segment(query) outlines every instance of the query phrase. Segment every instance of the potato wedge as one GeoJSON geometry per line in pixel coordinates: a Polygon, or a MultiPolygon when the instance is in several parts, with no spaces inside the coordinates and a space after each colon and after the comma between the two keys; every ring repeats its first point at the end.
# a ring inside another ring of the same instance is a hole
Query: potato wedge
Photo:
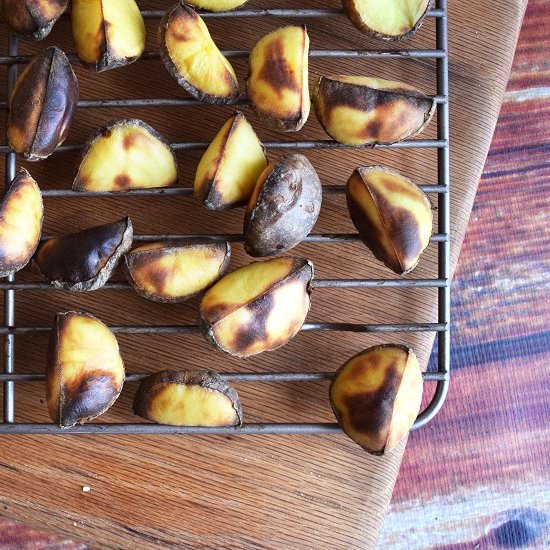
{"type": "Polygon", "coordinates": [[[78,170],[73,182],[73,189],[77,191],[92,192],[122,192],[134,189],[143,189],[168,187],[176,184],[178,180],[177,160],[169,142],[150,126],[141,120],[135,119],[123,119],[112,121],[92,135],[84,147],[78,170]]]}
{"type": "Polygon", "coordinates": [[[150,300],[162,302],[180,302],[196,295],[208,288],[218,280],[225,272],[229,264],[231,256],[231,249],[229,243],[207,239],[189,238],[176,241],[159,242],[139,246],[125,255],[124,265],[128,281],[137,293],[150,300]]]}
{"type": "Polygon", "coordinates": [[[198,165],[194,182],[194,189],[195,195],[202,203],[206,207],[212,210],[224,210],[247,204],[256,184],[257,179],[266,167],[268,162],[265,150],[249,122],[241,112],[237,112],[229,118],[220,130],[203,155],[198,165]]]}
{"type": "Polygon", "coordinates": [[[310,110],[310,99],[308,79],[309,37],[305,26],[288,26],[276,30],[261,38],[252,50],[249,60],[249,75],[247,81],[247,92],[254,108],[265,120],[273,128],[287,132],[299,131],[307,121],[310,110]]]}
{"type": "Polygon", "coordinates": [[[343,0],[344,9],[351,22],[361,31],[375,38],[390,41],[397,41],[409,38],[417,32],[425,18],[434,0],[343,0]]]}
{"type": "Polygon", "coordinates": [[[348,181],[346,190],[348,207],[352,221],[358,230],[361,238],[377,259],[381,260],[384,264],[398,274],[408,273],[415,268],[422,253],[428,245],[432,234],[433,218],[430,201],[424,192],[410,180],[396,171],[386,167],[375,166],[356,169],[348,181]]]}
{"type": "Polygon", "coordinates": [[[436,104],[434,98],[427,96],[408,84],[376,78],[357,76],[333,76],[319,78],[314,91],[313,102],[318,119],[329,136],[341,143],[354,146],[384,144],[392,144],[417,135],[428,125],[435,111],[436,104]]]}
{"type": "Polygon", "coordinates": [[[346,362],[336,373],[330,386],[330,401],[339,424],[347,435],[371,454],[382,455],[392,450],[407,434],[414,422],[420,410],[423,388],[422,376],[417,359],[411,348],[399,345],[379,345],[363,351],[346,362]]]}
{"type": "Polygon", "coordinates": [[[38,246],[41,234],[43,219],[43,203],[40,189],[27,170],[21,168],[17,176],[4,191],[0,203],[0,277],[5,277],[22,269],[26,266],[38,246]]]}
{"type": "Polygon", "coordinates": [[[116,337],[107,326],[89,313],[71,311],[57,314],[54,320],[49,342],[46,372],[46,393],[48,410],[52,421],[64,429],[91,420],[104,413],[116,400],[120,394],[124,383],[125,372],[116,337]]]}
{"type": "Polygon", "coordinates": [[[94,227],[75,233],[59,237],[48,239],[40,245],[35,256],[35,262],[42,276],[55,287],[71,291],[79,292],[92,291],[100,288],[108,281],[122,257],[132,247],[133,230],[130,218],[126,217],[116,222],[94,227]]]}
{"type": "Polygon", "coordinates": [[[71,9],[73,34],[78,56],[84,65],[93,71],[100,72],[131,64],[143,54],[145,48],[146,34],[145,25],[138,6],[134,0],[73,0],[71,9]]]}
{"type": "Polygon", "coordinates": [[[244,5],[248,0],[186,0],[188,4],[196,8],[202,9],[211,12],[218,12],[231,11],[235,9],[244,5]]]}
{"type": "Polygon", "coordinates": [[[286,252],[304,240],[316,223],[321,208],[322,198],[322,188],[320,180],[314,168],[306,157],[300,154],[287,154],[278,161],[270,164],[260,177],[248,204],[244,222],[245,249],[248,254],[255,257],[272,256],[286,252]]]}
{"type": "Polygon", "coordinates": [[[181,0],[167,12],[160,25],[161,56],[168,71],[188,93],[202,102],[212,104],[229,104],[234,103],[238,100],[240,92],[236,74],[230,63],[219,50],[212,39],[206,25],[200,16],[189,6],[181,0]]]}
{"type": "Polygon", "coordinates": [[[0,14],[13,31],[19,36],[23,38],[38,41],[43,39],[48,36],[57,20],[66,11],[68,4],[68,0],[0,0],[0,14]]]}
{"type": "Polygon", "coordinates": [[[135,396],[133,407],[136,415],[160,424],[179,426],[195,426],[210,427],[233,426],[241,425],[243,417],[242,409],[239,397],[235,389],[222,379],[219,374],[212,371],[201,370],[197,371],[164,371],[151,375],[142,381],[135,396]]]}
{"type": "Polygon", "coordinates": [[[10,144],[14,151],[25,156],[26,160],[37,161],[48,157],[65,141],[77,103],[79,90],[78,83],[67,56],[59,48],[52,46],[36,54],[17,79],[10,101],[7,135],[10,144]]]}
{"type": "Polygon", "coordinates": [[[310,307],[311,282],[313,278],[313,266],[310,261],[302,258],[282,257],[262,262],[255,262],[240,268],[226,275],[205,293],[200,306],[200,324],[205,337],[218,349],[238,357],[247,357],[275,349],[284,345],[298,333],[305,320],[310,307]]]}

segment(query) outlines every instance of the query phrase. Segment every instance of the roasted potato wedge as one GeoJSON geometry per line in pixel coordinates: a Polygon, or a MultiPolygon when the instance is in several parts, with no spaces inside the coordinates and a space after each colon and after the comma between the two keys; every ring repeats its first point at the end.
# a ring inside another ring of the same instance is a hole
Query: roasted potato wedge
{"type": "Polygon", "coordinates": [[[287,251],[305,239],[317,221],[322,204],[322,188],[320,180],[314,168],[306,157],[300,154],[289,154],[284,156],[277,162],[271,163],[259,178],[247,208],[244,223],[245,249],[248,254],[255,257],[273,256],[287,251]]]}
{"type": "Polygon", "coordinates": [[[190,238],[174,241],[153,243],[140,246],[125,255],[124,265],[128,281],[138,294],[150,300],[162,302],[180,302],[198,294],[208,288],[222,276],[228,267],[231,256],[231,249],[229,243],[207,239],[190,238]]]}
{"type": "Polygon", "coordinates": [[[410,37],[415,34],[420,27],[434,0],[343,0],[344,9],[351,22],[361,31],[375,38],[390,41],[399,41],[410,37]]]}
{"type": "Polygon", "coordinates": [[[33,255],[39,243],[43,219],[43,204],[40,190],[36,182],[26,170],[21,168],[17,176],[4,191],[0,203],[0,277],[5,277],[20,270],[25,267],[33,255]]]}
{"type": "Polygon", "coordinates": [[[108,327],[89,313],[69,311],[57,314],[54,320],[49,342],[46,372],[46,390],[47,404],[51,420],[63,428],[67,428],[91,420],[104,413],[116,400],[121,392],[125,376],[124,366],[116,338],[108,327]]]}
{"type": "Polygon", "coordinates": [[[392,144],[417,135],[427,126],[433,115],[436,106],[434,98],[427,96],[408,84],[376,78],[357,76],[333,76],[319,78],[314,91],[313,102],[318,119],[329,136],[341,143],[354,146],[384,144],[392,144]]]}
{"type": "Polygon", "coordinates": [[[231,11],[235,9],[244,5],[248,0],[188,0],[185,2],[196,8],[202,9],[211,12],[218,12],[231,11]]]}
{"type": "Polygon", "coordinates": [[[10,101],[7,135],[10,144],[14,151],[25,156],[25,160],[36,161],[49,157],[66,139],[77,102],[79,90],[77,80],[66,55],[59,48],[52,46],[35,55],[17,79],[10,101]]]}
{"type": "Polygon", "coordinates": [[[100,72],[131,64],[141,56],[145,48],[146,35],[145,24],[135,0],[73,0],[71,9],[73,34],[78,56],[84,65],[93,71],[100,72]]]}
{"type": "Polygon", "coordinates": [[[254,189],[257,179],[266,167],[268,163],[264,148],[250,124],[241,112],[237,112],[227,120],[203,155],[197,168],[194,184],[195,195],[204,206],[212,210],[224,210],[243,205],[247,203],[254,189]]]}
{"type": "Polygon", "coordinates": [[[73,182],[73,189],[77,191],[94,192],[122,192],[134,189],[142,189],[168,187],[176,184],[178,180],[176,156],[168,141],[146,123],[137,119],[124,119],[112,121],[92,135],[84,147],[78,170],[73,182]]]}
{"type": "Polygon", "coordinates": [[[382,455],[392,450],[407,434],[414,422],[420,410],[423,388],[422,376],[417,359],[411,348],[399,345],[381,345],[367,349],[347,361],[337,372],[330,386],[330,401],[339,424],[347,435],[371,454],[382,455]]]}
{"type": "Polygon", "coordinates": [[[249,57],[249,75],[247,81],[247,92],[254,108],[271,127],[287,132],[299,131],[307,121],[310,110],[310,99],[308,79],[309,37],[305,26],[288,26],[276,30],[263,37],[254,47],[249,57]]]}
{"type": "Polygon", "coordinates": [[[238,357],[246,357],[273,350],[284,345],[297,334],[304,322],[310,307],[311,282],[313,278],[313,266],[310,261],[302,258],[282,257],[262,262],[255,262],[240,268],[226,275],[205,293],[200,306],[200,325],[205,336],[216,348],[238,357]]]}
{"type": "Polygon", "coordinates": [[[135,396],[133,407],[136,415],[160,424],[179,426],[196,426],[207,427],[236,426],[242,424],[243,415],[240,400],[236,390],[221,378],[219,374],[212,371],[200,370],[198,371],[164,371],[151,375],[142,381],[135,396]]]}
{"type": "Polygon", "coordinates": [[[410,180],[396,171],[386,167],[374,166],[357,168],[348,181],[346,190],[348,207],[352,221],[358,230],[362,240],[375,256],[396,273],[403,274],[410,272],[417,264],[422,253],[429,244],[432,233],[433,218],[430,201],[424,192],[410,180]]]}
{"type": "Polygon", "coordinates": [[[180,1],[167,12],[160,25],[161,56],[168,71],[188,93],[202,102],[212,104],[231,104],[237,101],[240,93],[237,79],[234,69],[215,44],[202,18],[189,6],[180,1]]]}
{"type": "Polygon", "coordinates": [[[68,0],[0,0],[0,14],[13,31],[19,36],[23,38],[38,41],[44,39],[51,31],[54,25],[59,18],[65,11],[68,5],[68,0]]]}
{"type": "Polygon", "coordinates": [[[49,239],[40,245],[35,256],[35,262],[42,276],[55,287],[76,292],[92,291],[101,288],[111,276],[123,255],[131,248],[133,236],[133,230],[130,218],[126,217],[116,222],[90,228],[76,233],[49,239]]]}

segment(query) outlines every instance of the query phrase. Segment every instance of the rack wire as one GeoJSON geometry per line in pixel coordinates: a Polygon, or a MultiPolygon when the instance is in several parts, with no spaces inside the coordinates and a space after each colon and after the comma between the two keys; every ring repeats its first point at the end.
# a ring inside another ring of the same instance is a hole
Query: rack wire
{"type": "MultiPolygon", "coordinates": [[[[408,140],[397,144],[375,146],[379,148],[437,148],[438,180],[435,184],[422,186],[425,192],[437,193],[439,233],[431,237],[438,247],[438,277],[431,279],[323,279],[314,281],[314,288],[438,288],[438,320],[434,323],[373,324],[315,322],[304,324],[302,331],[341,331],[369,333],[434,332],[437,336],[437,371],[423,373],[424,381],[435,382],[436,386],[432,400],[416,419],[414,429],[427,424],[438,412],[443,404],[449,387],[450,365],[450,188],[449,109],[447,0],[436,0],[436,7],[428,12],[428,16],[436,19],[436,48],[426,50],[312,50],[310,57],[385,58],[430,58],[436,60],[437,76],[437,140],[408,140]]],[[[13,274],[0,283],[0,291],[4,291],[4,315],[0,333],[4,339],[4,367],[0,380],[3,384],[3,421],[0,425],[0,434],[258,434],[332,434],[342,432],[337,423],[247,423],[240,427],[179,427],[140,423],[91,423],[67,429],[44,423],[21,423],[15,421],[15,384],[44,380],[44,374],[15,373],[15,336],[48,333],[51,327],[18,327],[15,323],[16,292],[28,290],[56,290],[50,284],[39,282],[16,282],[13,274]]],[[[205,18],[233,18],[282,17],[303,18],[335,17],[343,15],[342,9],[243,9],[225,13],[200,13],[205,18]]],[[[193,106],[201,103],[193,99],[93,99],[78,101],[78,109],[130,107],[169,106],[193,106]]],[[[332,373],[258,373],[229,373],[221,375],[226,381],[251,382],[306,382],[331,380],[332,373]]],[[[10,32],[7,56],[0,56],[0,66],[7,66],[7,93],[5,101],[0,101],[0,110],[6,110],[16,80],[18,67],[29,62],[30,57],[19,55],[18,38],[10,32]]],[[[200,331],[197,325],[149,326],[110,326],[116,334],[192,334],[200,331]]],[[[347,147],[331,140],[275,141],[263,144],[269,149],[334,149],[347,147]]],[[[320,243],[358,242],[358,234],[311,234],[305,242],[320,243]]],[[[6,187],[16,175],[16,156],[7,143],[0,145],[0,154],[6,158],[6,187]]],[[[193,190],[186,188],[131,190],[128,195],[190,195],[193,190]]],[[[107,193],[85,193],[64,189],[42,190],[43,197],[73,197],[111,195],[107,193]]],[[[134,237],[135,242],[147,242],[160,239],[177,239],[188,235],[139,235],[134,237]]],[[[209,143],[172,143],[175,150],[204,150],[209,143]]],[[[201,235],[237,243],[243,240],[242,235],[209,235],[201,235]]],[[[160,19],[164,14],[161,10],[141,11],[145,19],[160,19]]],[[[108,282],[103,289],[108,290],[129,288],[126,282],[108,282]]],[[[228,57],[243,58],[248,56],[248,51],[234,50],[222,52],[228,57]]],[[[343,186],[325,185],[323,193],[336,194],[344,192],[343,186]]],[[[61,153],[80,149],[82,145],[65,145],[56,150],[61,153]]],[[[126,381],[131,382],[142,380],[147,374],[127,374],[126,381]]],[[[145,52],[143,60],[159,59],[158,52],[145,52]]],[[[77,60],[76,55],[70,54],[68,59],[77,60]]]]}

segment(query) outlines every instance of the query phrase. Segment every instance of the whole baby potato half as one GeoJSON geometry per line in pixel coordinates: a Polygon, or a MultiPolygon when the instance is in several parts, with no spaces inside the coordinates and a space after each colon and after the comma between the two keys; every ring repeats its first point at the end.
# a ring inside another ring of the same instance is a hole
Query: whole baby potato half
{"type": "Polygon", "coordinates": [[[375,38],[390,41],[399,41],[410,37],[415,34],[420,27],[434,0],[343,0],[343,7],[351,22],[361,31],[375,38]]]}
{"type": "Polygon", "coordinates": [[[10,101],[7,135],[10,145],[16,153],[23,154],[26,160],[37,161],[48,157],[65,141],[76,106],[79,92],[78,82],[67,57],[59,48],[52,46],[36,54],[18,77],[10,101]]]}
{"type": "Polygon", "coordinates": [[[170,9],[166,13],[160,24],[161,57],[170,75],[191,95],[200,101],[211,104],[227,104],[234,103],[238,100],[240,93],[238,82],[234,69],[215,44],[203,19],[189,6],[180,0],[170,9]]]}
{"type": "Polygon", "coordinates": [[[138,294],[150,300],[162,302],[180,302],[198,294],[208,288],[223,275],[229,264],[231,256],[231,249],[229,243],[210,239],[188,238],[179,240],[153,243],[140,246],[127,253],[124,258],[124,265],[128,281],[138,294]]]}
{"type": "Polygon", "coordinates": [[[429,244],[432,233],[433,219],[430,201],[424,192],[410,180],[391,168],[377,166],[357,168],[348,181],[346,190],[348,207],[351,218],[362,240],[375,256],[396,273],[406,274],[415,268],[422,253],[429,244]]]}
{"type": "Polygon", "coordinates": [[[212,12],[219,12],[230,11],[235,9],[244,5],[248,0],[187,0],[188,4],[197,8],[212,12]]]}
{"type": "Polygon", "coordinates": [[[36,182],[26,169],[21,168],[18,174],[8,187],[4,189],[0,202],[0,277],[5,277],[22,269],[26,266],[33,255],[40,241],[44,212],[41,192],[36,182]]]}
{"type": "Polygon", "coordinates": [[[134,0],[72,0],[71,12],[72,16],[72,28],[78,56],[84,65],[93,71],[100,72],[127,65],[137,60],[142,54],[145,48],[146,34],[145,25],[139,7],[134,0]]]}
{"type": "Polygon", "coordinates": [[[96,290],[104,285],[112,275],[122,257],[132,247],[133,230],[130,218],[126,217],[116,222],[105,224],[67,235],[46,240],[39,247],[34,260],[42,276],[54,286],[66,290],[80,292],[96,290]]]}
{"type": "Polygon", "coordinates": [[[202,426],[206,427],[235,426],[242,424],[243,413],[239,397],[235,389],[222,379],[219,374],[212,371],[202,370],[195,371],[163,371],[149,376],[142,381],[135,396],[133,407],[136,415],[160,424],[179,426],[202,426]]]}
{"type": "Polygon", "coordinates": [[[200,310],[200,325],[205,336],[216,348],[238,357],[247,357],[275,349],[284,345],[298,333],[304,322],[310,307],[311,284],[313,277],[313,265],[309,260],[300,258],[281,257],[266,261],[251,263],[226,275],[206,292],[202,300],[200,310]]]}
{"type": "Polygon", "coordinates": [[[262,118],[272,127],[281,131],[292,132],[300,130],[307,121],[310,110],[310,99],[308,78],[309,44],[309,37],[305,26],[286,26],[278,29],[266,35],[254,46],[249,58],[249,73],[247,81],[247,91],[253,107],[262,118]]]}
{"type": "Polygon", "coordinates": [[[330,401],[339,424],[348,436],[371,454],[382,455],[390,451],[406,436],[413,424],[420,410],[423,388],[422,374],[415,353],[406,346],[390,344],[372,347],[360,353],[349,360],[337,371],[330,386],[330,401]]]}
{"type": "Polygon", "coordinates": [[[102,414],[116,401],[123,387],[125,372],[117,341],[114,335],[107,326],[89,313],[70,311],[57,314],[54,320],[49,342],[46,373],[46,394],[48,408],[52,421],[65,428],[91,420],[102,414]]]}
{"type": "Polygon", "coordinates": [[[260,176],[249,202],[246,212],[244,223],[245,249],[248,254],[255,257],[271,256],[286,252],[304,240],[316,223],[321,208],[322,198],[322,188],[320,180],[314,168],[306,157],[300,154],[287,154],[278,161],[270,164],[260,176]]]}
{"type": "Polygon", "coordinates": [[[68,5],[68,0],[0,0],[0,14],[15,33],[23,38],[37,41],[45,38],[51,31],[54,25],[59,18],[65,11],[68,5]]]}
{"type": "Polygon", "coordinates": [[[354,146],[397,143],[420,133],[429,123],[435,111],[436,104],[434,98],[424,94],[408,84],[371,77],[338,75],[340,76],[323,76],[318,79],[313,96],[314,107],[319,121],[329,136],[341,143],[354,146]]]}
{"type": "Polygon", "coordinates": [[[78,169],[73,182],[73,189],[77,191],[92,192],[122,192],[134,189],[143,189],[167,187],[177,184],[178,178],[176,156],[168,141],[146,123],[138,119],[122,119],[112,121],[93,134],[84,147],[78,169]]]}

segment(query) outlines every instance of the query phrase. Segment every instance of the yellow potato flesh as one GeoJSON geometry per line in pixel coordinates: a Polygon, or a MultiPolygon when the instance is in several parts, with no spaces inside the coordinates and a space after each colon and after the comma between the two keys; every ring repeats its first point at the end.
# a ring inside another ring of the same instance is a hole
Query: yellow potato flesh
{"type": "Polygon", "coordinates": [[[104,24],[102,4],[102,0],[72,0],[71,11],[74,38],[79,58],[86,63],[94,63],[100,59],[103,54],[103,49],[105,37],[103,25],[104,24]]]}
{"type": "Polygon", "coordinates": [[[411,91],[416,93],[420,93],[418,89],[411,85],[398,81],[394,81],[375,77],[371,77],[356,75],[340,75],[336,76],[331,76],[330,80],[362,86],[378,90],[402,90],[411,91]]]}
{"type": "Polygon", "coordinates": [[[188,3],[193,6],[202,9],[213,12],[217,12],[230,11],[239,7],[245,4],[249,0],[188,0],[187,4],[188,3]]]}
{"type": "Polygon", "coordinates": [[[102,0],[103,16],[105,20],[107,30],[106,37],[109,50],[118,58],[132,58],[139,57],[143,52],[145,48],[146,33],[144,21],[135,0],[102,0]]]}

